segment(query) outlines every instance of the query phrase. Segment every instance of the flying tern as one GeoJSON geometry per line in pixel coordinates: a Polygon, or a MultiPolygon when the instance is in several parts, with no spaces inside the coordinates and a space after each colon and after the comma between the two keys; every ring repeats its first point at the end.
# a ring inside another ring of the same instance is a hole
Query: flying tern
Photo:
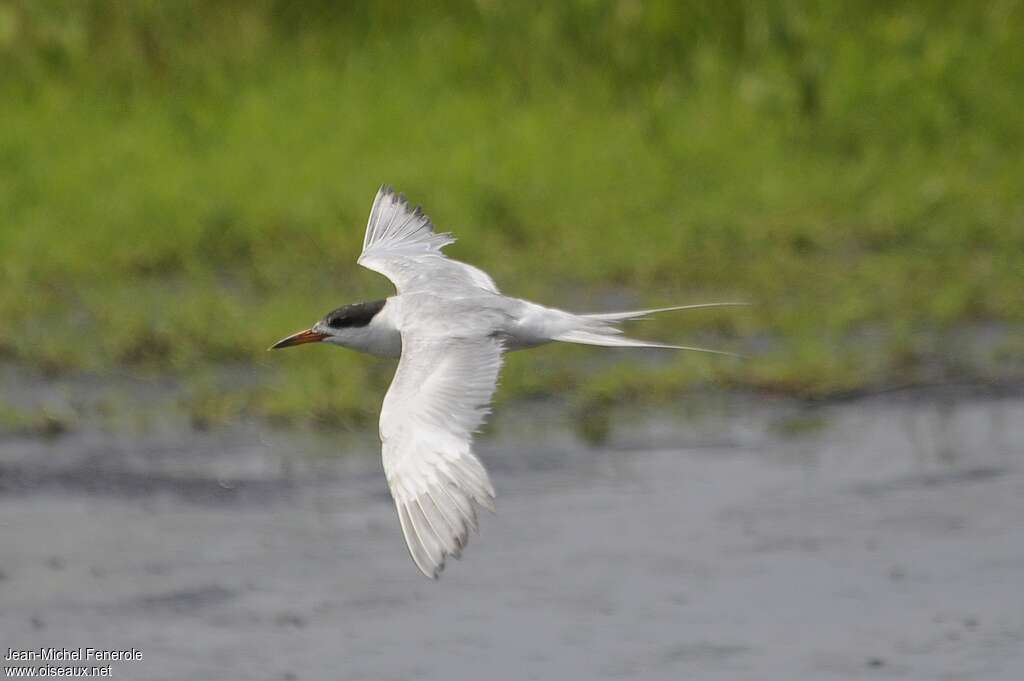
{"type": "Polygon", "coordinates": [[[386,299],[347,305],[333,310],[309,328],[278,341],[271,350],[322,341],[382,357],[400,358],[394,378],[385,396],[379,420],[383,467],[410,555],[423,575],[436,579],[449,556],[459,557],[472,529],[477,530],[476,504],[493,512],[495,491],[484,467],[473,451],[472,440],[488,413],[505,352],[538,346],[554,341],[611,347],[662,348],[718,352],[713,350],[637,340],[623,336],[615,323],[642,318],[652,313],[744,303],[713,303],[621,312],[576,314],[501,294],[490,276],[476,267],[446,257],[441,250],[455,241],[451,234],[437,232],[426,214],[388,186],[381,186],[373,202],[358,263],[391,279],[398,293],[386,299]]]}

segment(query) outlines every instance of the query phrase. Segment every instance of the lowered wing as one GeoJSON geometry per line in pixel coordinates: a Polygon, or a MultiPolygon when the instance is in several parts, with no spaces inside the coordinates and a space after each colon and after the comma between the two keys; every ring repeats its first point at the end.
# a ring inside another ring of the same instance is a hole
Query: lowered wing
{"type": "Polygon", "coordinates": [[[416,565],[427,577],[436,578],[449,555],[458,557],[468,538],[469,530],[478,527],[474,503],[493,510],[494,491],[485,468],[472,451],[472,437],[487,415],[501,366],[502,345],[492,338],[419,337],[403,332],[403,352],[394,378],[385,398],[380,418],[383,466],[409,550],[416,565]]]}

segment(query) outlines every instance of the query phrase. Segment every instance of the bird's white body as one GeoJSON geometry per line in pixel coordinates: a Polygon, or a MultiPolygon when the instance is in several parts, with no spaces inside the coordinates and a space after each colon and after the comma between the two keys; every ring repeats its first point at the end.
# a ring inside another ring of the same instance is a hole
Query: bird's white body
{"type": "Polygon", "coordinates": [[[338,338],[328,337],[325,341],[380,357],[397,358],[402,354],[402,330],[416,331],[422,329],[425,320],[442,332],[454,335],[470,332],[501,339],[505,352],[535,347],[557,340],[558,336],[583,328],[598,326],[586,316],[573,314],[535,304],[528,301],[487,292],[461,297],[438,296],[427,292],[417,292],[390,297],[365,328],[338,338]]]}
{"type": "Polygon", "coordinates": [[[494,491],[487,472],[472,450],[472,438],[487,414],[505,352],[557,341],[616,347],[652,347],[702,350],[625,338],[613,324],[662,310],[577,315],[501,294],[489,275],[473,266],[446,258],[440,249],[455,240],[448,234],[436,233],[429,218],[387,187],[382,187],[373,203],[359,264],[388,276],[397,287],[397,295],[381,301],[339,308],[309,329],[282,340],[275,348],[319,340],[384,357],[400,357],[397,371],[383,402],[379,426],[384,470],[412,558],[424,575],[436,578],[449,554],[458,557],[477,521],[474,504],[493,509],[494,491]]]}

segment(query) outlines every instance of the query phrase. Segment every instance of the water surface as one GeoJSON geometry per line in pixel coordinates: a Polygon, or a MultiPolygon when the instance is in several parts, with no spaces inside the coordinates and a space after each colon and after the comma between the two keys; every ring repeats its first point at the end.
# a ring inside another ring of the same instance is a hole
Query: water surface
{"type": "Polygon", "coordinates": [[[480,448],[498,490],[498,515],[482,517],[482,531],[436,583],[421,578],[405,552],[371,434],[293,435],[243,428],[206,435],[175,431],[141,437],[84,432],[52,441],[9,438],[0,443],[0,640],[5,647],[139,647],[143,661],[114,663],[114,678],[149,679],[640,679],[1024,679],[1024,398],[946,391],[874,398],[815,408],[749,397],[697,398],[657,413],[616,413],[612,438],[602,446],[584,445],[549,406],[505,410],[480,448]]]}

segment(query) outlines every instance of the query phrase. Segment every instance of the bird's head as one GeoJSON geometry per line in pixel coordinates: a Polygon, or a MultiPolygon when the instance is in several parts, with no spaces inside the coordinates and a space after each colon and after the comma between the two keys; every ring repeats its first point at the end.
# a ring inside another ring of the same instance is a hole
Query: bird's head
{"type": "Polygon", "coordinates": [[[363,350],[371,338],[372,332],[369,327],[370,323],[385,305],[385,299],[348,305],[333,310],[309,328],[291,335],[275,343],[270,349],[279,349],[307,343],[322,342],[363,350]]]}

